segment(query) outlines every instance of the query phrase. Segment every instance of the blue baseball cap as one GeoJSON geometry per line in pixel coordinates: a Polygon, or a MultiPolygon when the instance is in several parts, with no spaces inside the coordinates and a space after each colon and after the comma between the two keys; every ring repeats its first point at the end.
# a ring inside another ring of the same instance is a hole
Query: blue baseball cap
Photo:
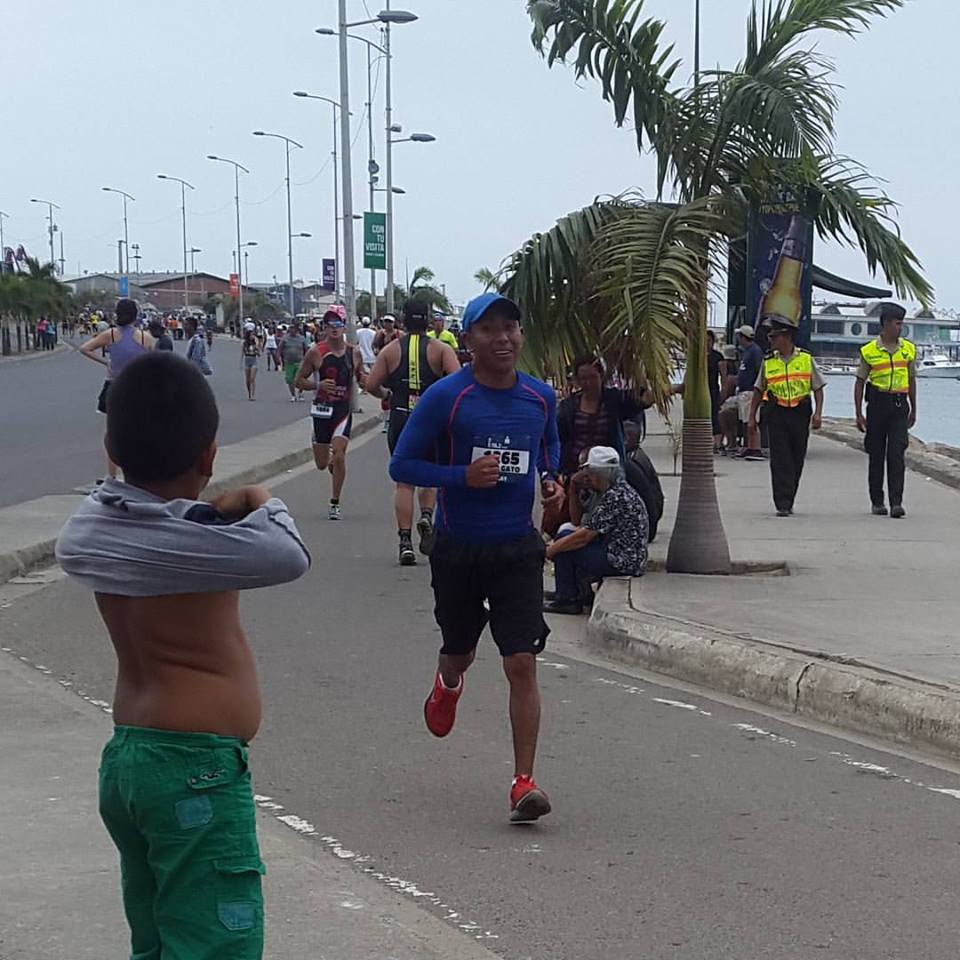
{"type": "Polygon", "coordinates": [[[513,301],[508,298],[496,293],[490,292],[481,295],[468,302],[461,319],[461,329],[465,334],[473,324],[478,321],[495,305],[500,305],[504,311],[518,321],[521,319],[522,314],[519,306],[513,301]]]}

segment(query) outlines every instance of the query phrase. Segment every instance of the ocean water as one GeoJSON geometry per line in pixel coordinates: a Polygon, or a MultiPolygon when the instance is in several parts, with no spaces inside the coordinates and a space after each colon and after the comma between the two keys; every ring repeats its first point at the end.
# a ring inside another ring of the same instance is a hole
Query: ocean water
{"type": "MultiPolygon", "coordinates": [[[[918,383],[918,421],[912,433],[925,442],[937,442],[960,447],[960,380],[919,378],[918,383]]],[[[827,376],[824,394],[824,411],[827,416],[851,418],[855,417],[853,401],[854,376],[827,376]]]]}

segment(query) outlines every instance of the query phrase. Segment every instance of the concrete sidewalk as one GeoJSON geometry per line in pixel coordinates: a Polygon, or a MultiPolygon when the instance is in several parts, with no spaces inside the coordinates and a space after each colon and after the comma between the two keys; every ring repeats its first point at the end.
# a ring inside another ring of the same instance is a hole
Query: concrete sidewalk
{"type": "MultiPolygon", "coordinates": [[[[293,424],[220,448],[217,455],[214,476],[203,496],[212,497],[225,490],[247,484],[257,483],[308,462],[312,457],[310,442],[309,404],[303,403],[304,417],[293,424]]],[[[52,560],[56,539],[62,526],[76,507],[82,494],[74,495],[50,495],[0,509],[0,584],[52,560]]],[[[363,412],[355,417],[352,435],[357,437],[380,425],[380,402],[367,395],[360,395],[360,405],[363,412]]]]}
{"type": "MultiPolygon", "coordinates": [[[[0,820],[3,854],[0,858],[0,959],[5,960],[100,960],[127,955],[129,940],[120,904],[117,855],[97,815],[97,771],[101,747],[110,735],[111,721],[103,710],[59,686],[51,677],[0,652],[0,755],[3,775],[0,820]]],[[[286,960],[346,960],[363,957],[372,960],[494,960],[494,956],[471,937],[416,906],[413,896],[398,893],[336,858],[317,838],[302,837],[262,810],[259,826],[262,854],[268,870],[264,883],[267,923],[265,957],[286,960]]]]}
{"type": "Polygon", "coordinates": [[[701,577],[661,573],[676,509],[679,479],[667,475],[673,462],[669,438],[657,424],[643,446],[661,471],[667,510],[651,554],[653,570],[643,579],[605,583],[590,623],[590,642],[617,657],[677,677],[845,726],[954,755],[960,752],[960,648],[953,634],[960,617],[960,592],[956,588],[956,560],[960,543],[960,495],[953,489],[908,470],[905,496],[906,520],[870,516],[866,484],[867,456],[831,439],[813,437],[793,518],[776,518],[771,500],[769,465],[716,458],[718,496],[734,561],[787,564],[788,576],[701,577]]]}

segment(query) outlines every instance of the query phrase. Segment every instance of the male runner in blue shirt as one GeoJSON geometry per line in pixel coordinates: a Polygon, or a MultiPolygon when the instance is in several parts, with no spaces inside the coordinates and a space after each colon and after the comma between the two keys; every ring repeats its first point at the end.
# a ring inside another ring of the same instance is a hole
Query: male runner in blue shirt
{"type": "Polygon", "coordinates": [[[540,699],[536,676],[536,655],[542,650],[549,631],[542,614],[544,543],[531,522],[536,486],[540,482],[545,505],[563,500],[563,489],[555,480],[559,459],[555,393],[549,386],[515,369],[523,342],[520,307],[505,297],[488,292],[466,306],[461,325],[474,362],[433,384],[420,398],[395,448],[389,473],[395,482],[440,490],[435,522],[437,540],[430,557],[436,617],[443,639],[433,690],[425,705],[426,726],[436,737],[446,736],[452,728],[466,670],[473,661],[478,640],[488,621],[510,686],[510,711],[515,757],[515,774],[511,790],[511,822],[530,822],[550,812],[549,800],[532,779],[540,717],[540,699]]]}

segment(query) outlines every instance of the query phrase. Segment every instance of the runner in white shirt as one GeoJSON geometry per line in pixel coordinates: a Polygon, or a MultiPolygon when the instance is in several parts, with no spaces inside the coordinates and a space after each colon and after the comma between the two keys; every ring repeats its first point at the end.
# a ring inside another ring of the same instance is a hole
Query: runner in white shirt
{"type": "Polygon", "coordinates": [[[357,339],[360,356],[364,374],[369,372],[376,358],[373,346],[375,336],[375,332],[371,326],[371,321],[369,317],[362,317],[361,326],[357,333],[357,339]]]}

